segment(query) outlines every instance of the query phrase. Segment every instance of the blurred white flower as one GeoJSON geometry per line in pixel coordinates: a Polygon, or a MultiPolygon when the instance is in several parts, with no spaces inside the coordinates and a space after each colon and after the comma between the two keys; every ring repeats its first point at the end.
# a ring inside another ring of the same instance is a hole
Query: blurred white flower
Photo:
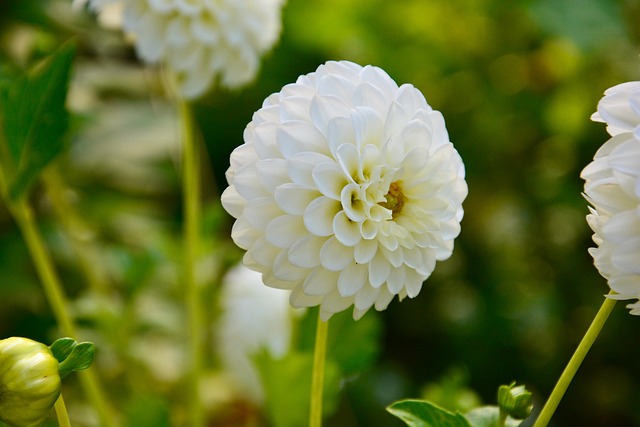
{"type": "Polygon", "coordinates": [[[122,24],[124,31],[132,35],[138,56],[144,61],[150,63],[165,63],[176,73],[181,94],[187,98],[194,98],[203,94],[214,82],[215,77],[219,75],[222,86],[237,88],[250,82],[258,72],[261,55],[273,47],[279,36],[281,28],[281,8],[284,0],[88,0],[91,7],[101,13],[110,12],[109,23],[118,22],[113,14],[117,11],[111,4],[121,2],[122,24]]]}
{"type": "Polygon", "coordinates": [[[626,132],[633,132],[640,138],[640,82],[626,82],[605,90],[605,95],[601,100],[598,105],[597,111],[591,117],[594,121],[606,123],[609,134],[613,136],[626,132]]]}
{"type": "Polygon", "coordinates": [[[262,283],[260,274],[241,265],[231,270],[225,278],[221,292],[221,317],[218,324],[216,349],[218,350],[223,366],[249,399],[260,404],[265,398],[259,375],[252,361],[252,357],[261,350],[266,350],[275,359],[282,357],[289,351],[292,329],[293,311],[289,305],[287,292],[266,287],[262,283]]]}
{"type": "MultiPolygon", "coordinates": [[[[609,297],[617,299],[640,299],[640,141],[638,133],[640,122],[640,83],[634,82],[616,86],[605,92],[605,96],[601,101],[594,119],[607,123],[609,133],[613,135],[597,152],[593,161],[582,171],[581,176],[585,181],[584,194],[591,205],[587,220],[594,233],[593,239],[597,246],[588,250],[594,259],[595,266],[608,281],[609,287],[617,293],[609,297]]],[[[626,306],[631,309],[631,314],[640,315],[640,301],[626,306]]]]}
{"type": "Polygon", "coordinates": [[[408,84],[399,86],[380,68],[342,61],[327,63],[267,98],[245,130],[244,144],[233,151],[227,177],[229,184],[222,197],[223,206],[236,219],[231,235],[237,245],[247,250],[244,261],[247,266],[263,273],[263,280],[268,286],[291,290],[290,302],[295,307],[319,306],[323,320],[354,305],[354,319],[360,318],[369,308],[385,309],[395,295],[414,297],[419,293],[423,282],[433,271],[436,261],[448,258],[453,251],[453,240],[459,233],[463,210],[461,204],[467,193],[462,160],[449,140],[442,115],[429,106],[420,91],[408,84]]]}

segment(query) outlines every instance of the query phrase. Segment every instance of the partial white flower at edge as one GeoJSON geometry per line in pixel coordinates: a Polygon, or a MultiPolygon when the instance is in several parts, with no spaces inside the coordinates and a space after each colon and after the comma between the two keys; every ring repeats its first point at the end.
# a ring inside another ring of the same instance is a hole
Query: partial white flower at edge
{"type": "Polygon", "coordinates": [[[253,355],[264,349],[275,359],[283,357],[289,351],[294,317],[293,310],[288,303],[288,295],[286,291],[264,287],[260,274],[241,265],[230,270],[224,280],[221,292],[221,316],[217,325],[217,334],[216,347],[224,369],[247,397],[252,401],[259,404],[264,400],[264,393],[258,372],[252,360],[253,355]]]}
{"type": "MultiPolygon", "coordinates": [[[[90,6],[99,13],[114,12],[113,3],[121,4],[123,30],[133,36],[136,52],[143,61],[154,64],[165,63],[176,75],[180,92],[187,99],[195,98],[206,92],[218,77],[223,87],[238,88],[253,80],[258,71],[262,55],[272,48],[281,33],[281,10],[284,0],[75,0],[75,2],[88,1],[90,6]]],[[[112,15],[110,21],[117,22],[117,18],[112,15]]]]}
{"type": "Polygon", "coordinates": [[[267,98],[245,130],[244,143],[233,152],[227,175],[229,186],[222,195],[223,206],[236,219],[231,235],[236,244],[247,251],[244,258],[245,265],[262,273],[265,285],[291,291],[290,302],[294,307],[319,307],[323,320],[352,306],[354,319],[358,319],[373,306],[383,311],[397,294],[400,298],[417,296],[425,279],[431,275],[437,260],[445,260],[452,254],[454,238],[459,234],[467,188],[462,160],[450,141],[442,115],[430,107],[419,90],[408,84],[399,87],[382,69],[372,66],[363,67],[348,61],[331,61],[267,98]]]}
{"type": "MultiPolygon", "coordinates": [[[[594,120],[607,123],[609,133],[613,136],[597,152],[593,161],[582,171],[581,176],[585,181],[584,193],[591,206],[587,220],[594,233],[593,239],[597,246],[588,250],[594,259],[594,264],[616,294],[609,297],[622,300],[633,299],[640,299],[640,136],[638,131],[640,123],[640,82],[629,82],[607,90],[598,107],[598,113],[594,114],[594,120]]],[[[633,315],[640,315],[640,301],[627,305],[633,315]]]]}

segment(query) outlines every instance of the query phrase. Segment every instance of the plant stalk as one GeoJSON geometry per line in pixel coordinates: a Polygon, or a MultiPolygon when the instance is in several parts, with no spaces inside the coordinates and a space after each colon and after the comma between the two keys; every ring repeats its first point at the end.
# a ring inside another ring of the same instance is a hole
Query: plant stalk
{"type": "MultiPolygon", "coordinates": [[[[602,305],[574,353],[559,379],[536,421],[533,427],[546,427],[560,402],[569,385],[609,316],[617,300],[606,298],[602,305]]],[[[608,295],[614,295],[613,290],[608,295]]]]}
{"type": "Polygon", "coordinates": [[[183,144],[182,157],[183,179],[184,231],[184,279],[186,306],[188,321],[188,366],[189,372],[187,373],[190,423],[191,427],[202,427],[204,423],[204,414],[201,402],[199,386],[203,355],[203,333],[205,329],[203,323],[203,316],[199,288],[196,277],[197,256],[199,244],[200,220],[200,166],[194,132],[194,120],[189,105],[184,101],[180,101],[180,112],[182,124],[182,136],[183,144]]]}
{"type": "Polygon", "coordinates": [[[324,377],[326,353],[328,329],[328,322],[323,321],[319,314],[317,322],[313,366],[310,405],[310,414],[309,427],[321,427],[322,423],[322,411],[323,395],[324,377]]]}
{"type": "Polygon", "coordinates": [[[58,422],[59,427],[71,427],[71,425],[62,394],[60,394],[54,405],[56,415],[58,422]]]}

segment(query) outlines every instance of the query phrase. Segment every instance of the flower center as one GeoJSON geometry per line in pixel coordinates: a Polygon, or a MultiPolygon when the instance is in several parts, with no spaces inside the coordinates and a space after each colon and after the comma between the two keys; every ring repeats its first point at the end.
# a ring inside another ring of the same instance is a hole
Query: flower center
{"type": "Polygon", "coordinates": [[[392,216],[394,217],[401,212],[405,202],[405,200],[399,180],[390,184],[388,193],[385,196],[386,201],[378,204],[383,207],[392,211],[392,216]]]}

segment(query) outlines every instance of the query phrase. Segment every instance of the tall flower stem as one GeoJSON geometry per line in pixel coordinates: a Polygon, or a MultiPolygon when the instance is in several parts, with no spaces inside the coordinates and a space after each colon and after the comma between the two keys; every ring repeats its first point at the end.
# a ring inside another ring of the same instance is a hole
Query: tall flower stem
{"type": "Polygon", "coordinates": [[[328,321],[324,321],[318,316],[316,331],[315,345],[313,363],[310,408],[310,412],[309,427],[320,427],[322,423],[322,410],[323,390],[326,353],[328,329],[328,321]]]}
{"type": "MultiPolygon", "coordinates": [[[[60,281],[54,268],[53,263],[37,229],[33,214],[27,203],[22,199],[11,206],[11,210],[23,235],[39,276],[43,284],[43,288],[58,324],[63,334],[72,337],[77,337],[75,324],[69,314],[67,301],[60,281]]],[[[103,426],[112,426],[110,411],[106,402],[102,388],[94,370],[90,369],[78,373],[79,379],[91,404],[97,412],[103,426]]]]}
{"type": "Polygon", "coordinates": [[[87,228],[83,221],[74,208],[66,194],[66,189],[56,165],[51,165],[44,172],[42,176],[54,213],[68,236],[73,249],[78,265],[86,280],[91,290],[97,295],[105,295],[107,288],[104,278],[99,269],[99,255],[93,245],[82,236],[87,233],[87,228]]]}
{"type": "Polygon", "coordinates": [[[188,399],[190,422],[191,427],[200,427],[204,425],[204,415],[200,397],[199,386],[203,350],[202,335],[204,330],[202,309],[199,289],[196,277],[197,250],[199,246],[200,218],[200,166],[198,159],[197,147],[194,135],[194,120],[189,105],[181,100],[180,105],[183,144],[182,157],[183,180],[184,230],[184,280],[186,305],[188,320],[188,343],[189,347],[188,372],[188,399]]]}
{"type": "MultiPolygon", "coordinates": [[[[0,191],[6,196],[5,200],[10,211],[17,223],[25,240],[28,250],[33,261],[38,275],[42,283],[44,292],[58,324],[63,334],[72,337],[77,337],[75,324],[69,313],[67,300],[60,280],[55,269],[54,264],[47,250],[40,234],[32,210],[24,197],[13,203],[7,195],[6,181],[2,171],[0,169],[0,191]]],[[[110,420],[111,412],[106,401],[104,393],[94,370],[90,369],[79,372],[79,379],[88,399],[97,413],[103,426],[109,427],[115,424],[110,420]]]]}
{"type": "Polygon", "coordinates": [[[58,422],[59,427],[71,427],[71,425],[62,394],[60,394],[54,406],[55,411],[58,422]]]}
{"type": "MultiPolygon", "coordinates": [[[[602,305],[563,372],[553,390],[536,421],[533,427],[546,427],[574,376],[598,335],[609,316],[617,300],[606,298],[602,305]]],[[[612,290],[609,295],[613,294],[612,290]]]]}

